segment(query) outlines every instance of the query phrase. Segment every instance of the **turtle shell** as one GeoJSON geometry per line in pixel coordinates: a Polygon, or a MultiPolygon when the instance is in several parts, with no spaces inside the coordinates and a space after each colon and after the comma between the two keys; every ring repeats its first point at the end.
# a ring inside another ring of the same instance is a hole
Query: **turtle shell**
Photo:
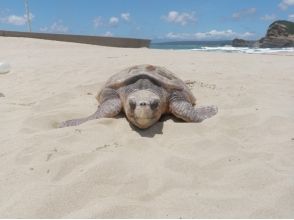
{"type": "Polygon", "coordinates": [[[125,69],[110,77],[104,86],[106,88],[118,89],[133,83],[140,79],[148,79],[152,81],[156,85],[160,86],[169,92],[177,90],[183,92],[190,100],[194,104],[196,99],[186,84],[174,74],[170,71],[163,67],[150,65],[137,65],[125,69]]]}

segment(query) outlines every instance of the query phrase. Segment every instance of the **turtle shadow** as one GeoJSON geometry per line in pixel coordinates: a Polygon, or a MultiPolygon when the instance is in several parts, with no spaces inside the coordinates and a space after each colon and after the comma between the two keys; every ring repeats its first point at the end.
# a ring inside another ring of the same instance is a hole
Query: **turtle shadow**
{"type": "Polygon", "coordinates": [[[163,131],[163,121],[160,120],[160,121],[156,123],[152,126],[149,128],[145,129],[141,129],[132,124],[127,118],[125,114],[121,112],[121,113],[114,117],[117,119],[125,118],[128,121],[129,125],[133,131],[137,132],[141,137],[146,137],[151,138],[158,134],[163,134],[162,129],[163,131]]]}
{"type": "Polygon", "coordinates": [[[151,138],[158,134],[163,134],[162,129],[163,131],[163,122],[158,122],[156,123],[152,126],[146,129],[140,129],[136,127],[136,126],[129,122],[130,126],[131,127],[133,131],[137,132],[141,137],[144,137],[151,138]]]}

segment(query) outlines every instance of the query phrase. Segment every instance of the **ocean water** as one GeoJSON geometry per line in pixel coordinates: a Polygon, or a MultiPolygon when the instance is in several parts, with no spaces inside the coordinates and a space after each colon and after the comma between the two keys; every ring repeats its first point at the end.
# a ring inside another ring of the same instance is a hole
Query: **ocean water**
{"type": "Polygon", "coordinates": [[[273,53],[284,52],[294,52],[294,47],[286,48],[260,48],[238,47],[232,47],[231,45],[231,41],[180,41],[176,42],[171,42],[155,43],[151,43],[150,48],[157,49],[179,50],[201,51],[207,51],[209,52],[214,51],[219,52],[238,53],[259,54],[273,53]]]}

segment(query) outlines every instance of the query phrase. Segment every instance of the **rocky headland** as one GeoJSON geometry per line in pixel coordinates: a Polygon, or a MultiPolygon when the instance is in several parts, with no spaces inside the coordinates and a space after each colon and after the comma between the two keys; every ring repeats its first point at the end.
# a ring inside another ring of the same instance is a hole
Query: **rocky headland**
{"type": "Polygon", "coordinates": [[[294,22],[287,21],[283,20],[279,20],[274,22],[269,26],[266,34],[265,37],[264,37],[257,41],[249,41],[241,39],[234,39],[232,42],[232,46],[237,47],[246,47],[267,48],[277,48],[290,47],[294,47],[294,22]]]}

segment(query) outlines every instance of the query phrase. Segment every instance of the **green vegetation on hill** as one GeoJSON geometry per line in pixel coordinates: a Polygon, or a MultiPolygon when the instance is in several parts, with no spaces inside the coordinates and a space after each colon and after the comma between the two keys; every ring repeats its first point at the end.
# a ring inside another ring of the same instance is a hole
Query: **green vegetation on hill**
{"type": "Polygon", "coordinates": [[[284,20],[279,20],[274,22],[269,26],[271,27],[276,24],[279,23],[277,24],[282,24],[286,26],[288,28],[289,32],[289,34],[294,34],[294,22],[292,22],[284,20]]]}

